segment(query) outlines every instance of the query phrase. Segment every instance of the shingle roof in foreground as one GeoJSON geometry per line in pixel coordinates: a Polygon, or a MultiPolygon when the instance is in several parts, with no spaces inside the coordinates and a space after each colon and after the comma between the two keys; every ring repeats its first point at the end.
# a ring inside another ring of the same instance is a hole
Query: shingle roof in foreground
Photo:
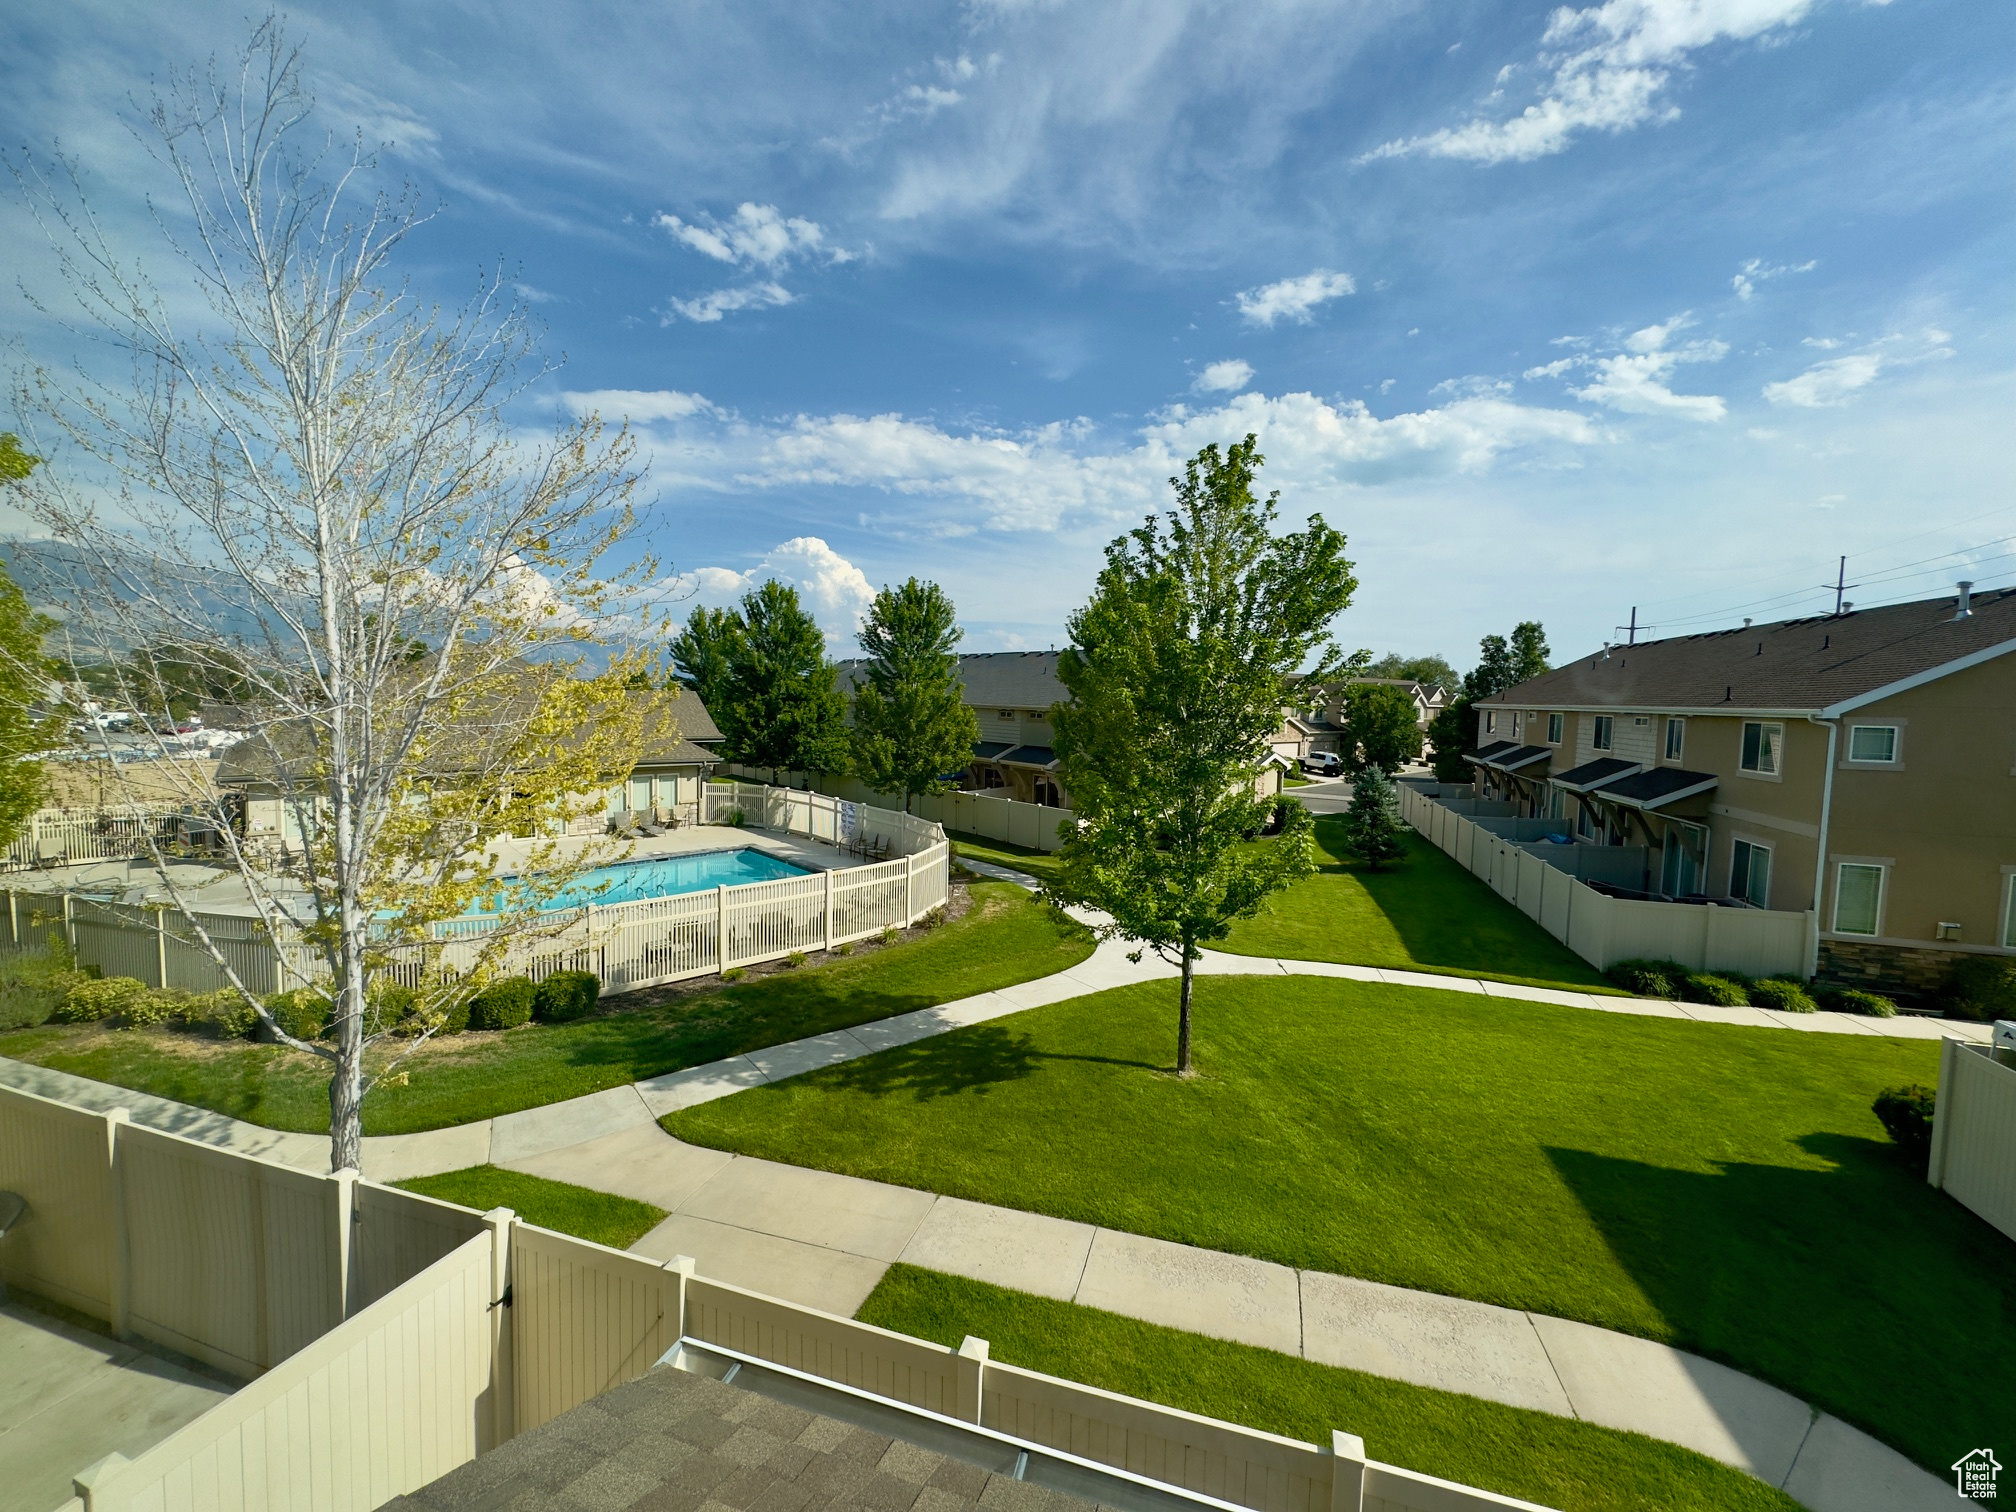
{"type": "Polygon", "coordinates": [[[565,1413],[386,1506],[383,1512],[516,1512],[561,1507],[573,1512],[699,1512],[703,1507],[738,1512],[1063,1512],[1093,1512],[1089,1502],[712,1379],[662,1367],[565,1413]]]}
{"type": "Polygon", "coordinates": [[[1973,595],[1971,616],[1955,621],[1955,596],[1646,642],[1580,658],[1483,701],[1488,705],[1571,708],[1819,710],[1997,646],[2016,644],[2016,588],[1973,595]]]}

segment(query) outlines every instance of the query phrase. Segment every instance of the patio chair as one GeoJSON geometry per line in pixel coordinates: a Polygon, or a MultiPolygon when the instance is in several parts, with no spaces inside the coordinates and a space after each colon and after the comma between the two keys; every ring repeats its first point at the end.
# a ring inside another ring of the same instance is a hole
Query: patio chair
{"type": "Polygon", "coordinates": [[[889,859],[890,849],[890,840],[886,837],[877,837],[874,843],[871,860],[879,862],[889,859]]]}
{"type": "MultiPolygon", "coordinates": [[[[8,1235],[26,1213],[27,1205],[25,1198],[11,1191],[0,1191],[0,1243],[4,1243],[8,1235]]],[[[0,1278],[0,1306],[4,1306],[9,1300],[4,1278],[0,1278]]]]}

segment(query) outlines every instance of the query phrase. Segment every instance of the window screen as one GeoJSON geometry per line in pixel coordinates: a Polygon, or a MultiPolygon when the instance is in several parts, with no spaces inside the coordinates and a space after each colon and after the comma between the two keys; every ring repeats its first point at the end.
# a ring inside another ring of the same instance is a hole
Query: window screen
{"type": "Polygon", "coordinates": [[[1890,763],[1896,761],[1897,727],[1868,725],[1851,727],[1848,759],[1859,762],[1890,763]]]}
{"type": "Polygon", "coordinates": [[[1768,907],[1771,858],[1770,848],[1737,839],[1733,846],[1733,853],[1730,895],[1748,902],[1757,907],[1768,907]]]}
{"type": "Polygon", "coordinates": [[[1885,869],[1879,865],[1843,862],[1838,869],[1835,908],[1834,931],[1845,934],[1874,935],[1878,932],[1885,869]]]}
{"type": "Polygon", "coordinates": [[[1782,725],[1746,722],[1743,727],[1741,766],[1744,771],[1773,775],[1778,774],[1783,732],[1782,725]]]}

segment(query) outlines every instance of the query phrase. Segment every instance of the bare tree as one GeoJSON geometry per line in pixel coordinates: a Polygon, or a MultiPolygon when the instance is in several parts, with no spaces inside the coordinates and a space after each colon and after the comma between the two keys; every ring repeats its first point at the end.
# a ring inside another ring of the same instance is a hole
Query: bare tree
{"type": "MultiPolygon", "coordinates": [[[[236,881],[295,982],[328,998],[326,1035],[291,1032],[213,937],[188,876],[148,840],[178,928],[207,951],[274,1038],[330,1062],[331,1168],[360,1168],[363,1096],[441,1024],[446,1006],[556,925],[540,905],[616,842],[562,838],[626,774],[663,704],[634,691],[635,653],[586,664],[627,580],[598,580],[594,564],[630,528],[631,442],[589,418],[528,447],[514,440],[502,409],[538,371],[533,336],[501,277],[486,278],[466,308],[443,314],[391,280],[392,255],[425,218],[412,196],[369,191],[374,164],[362,146],[336,152],[311,129],[299,54],[269,19],[229,74],[212,67],[177,77],[149,110],[140,134],[178,191],[155,215],[170,261],[205,298],[207,313],[179,329],[176,306],[100,225],[76,163],[17,164],[17,178],[62,259],[77,336],[123,355],[119,377],[35,369],[19,375],[15,403],[50,463],[19,487],[17,500],[56,542],[67,659],[146,715],[192,685],[227,691],[251,733],[227,757],[241,790],[222,796],[186,762],[150,762],[151,772],[183,773],[181,807],[209,819],[236,881]],[[499,889],[493,844],[505,836],[543,836],[516,858],[522,881],[499,889]],[[496,926],[450,941],[439,923],[489,903],[496,926]],[[282,813],[279,836],[262,837],[245,812],[282,813]]],[[[143,736],[168,757],[177,739],[156,720],[143,736]]]]}

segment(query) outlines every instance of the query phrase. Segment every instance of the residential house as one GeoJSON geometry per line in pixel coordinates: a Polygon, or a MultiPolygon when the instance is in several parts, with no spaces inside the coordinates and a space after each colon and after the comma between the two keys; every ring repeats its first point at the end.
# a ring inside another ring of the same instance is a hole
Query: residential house
{"type": "Polygon", "coordinates": [[[1814,913],[1809,963],[1821,978],[1915,996],[1937,989],[1961,953],[2016,955],[2016,656],[2016,588],[1974,596],[1966,583],[1955,596],[1611,647],[1545,673],[1476,705],[1480,748],[1473,758],[1480,796],[1512,800],[1526,816],[1560,819],[1563,833],[1585,843],[1646,847],[1643,895],[1814,913]]]}
{"type": "Polygon", "coordinates": [[[1416,706],[1417,722],[1424,730],[1450,701],[1444,686],[1405,679],[1356,678],[1331,686],[1313,689],[1307,703],[1284,709],[1283,724],[1270,741],[1271,748],[1285,763],[1296,764],[1319,751],[1344,755],[1345,700],[1352,686],[1394,686],[1406,689],[1416,706]]]}

